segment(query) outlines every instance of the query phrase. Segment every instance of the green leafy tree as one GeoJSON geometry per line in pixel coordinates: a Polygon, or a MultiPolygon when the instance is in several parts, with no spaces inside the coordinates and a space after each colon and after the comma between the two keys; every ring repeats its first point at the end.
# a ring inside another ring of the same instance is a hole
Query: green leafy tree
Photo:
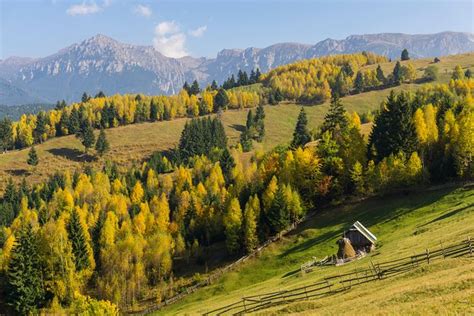
{"type": "Polygon", "coordinates": [[[424,71],[423,78],[428,81],[436,81],[438,78],[438,67],[434,66],[435,65],[431,65],[427,67],[426,67],[424,71]]]}
{"type": "Polygon", "coordinates": [[[293,135],[293,139],[291,143],[291,148],[295,148],[303,146],[310,141],[311,141],[311,136],[308,130],[307,124],[308,124],[306,113],[303,107],[302,107],[299,114],[296,125],[293,135]]]}
{"type": "Polygon", "coordinates": [[[73,210],[70,218],[66,228],[67,228],[68,237],[71,243],[72,247],[72,251],[74,255],[74,259],[75,265],[77,271],[82,271],[90,266],[89,254],[84,230],[80,222],[79,213],[75,210],[73,210]]]}
{"type": "Polygon", "coordinates": [[[37,153],[34,146],[32,146],[28,154],[27,164],[33,166],[37,166],[39,162],[39,157],[38,159],[37,153]]]}
{"type": "Polygon", "coordinates": [[[17,240],[12,250],[10,260],[8,265],[7,280],[7,303],[18,313],[24,315],[30,314],[42,305],[45,296],[42,274],[42,268],[38,244],[36,234],[29,223],[20,232],[17,240]]]}
{"type": "Polygon", "coordinates": [[[103,129],[101,129],[96,143],[95,148],[98,154],[102,157],[110,148],[110,146],[106,136],[105,130],[103,129]]]}

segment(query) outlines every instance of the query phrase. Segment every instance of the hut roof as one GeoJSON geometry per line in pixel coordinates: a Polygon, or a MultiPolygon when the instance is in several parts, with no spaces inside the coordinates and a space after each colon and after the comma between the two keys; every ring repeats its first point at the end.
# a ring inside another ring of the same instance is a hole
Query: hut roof
{"type": "Polygon", "coordinates": [[[377,240],[376,236],[373,234],[364,226],[358,221],[356,221],[351,227],[349,230],[356,230],[359,232],[368,240],[374,245],[377,240]]]}

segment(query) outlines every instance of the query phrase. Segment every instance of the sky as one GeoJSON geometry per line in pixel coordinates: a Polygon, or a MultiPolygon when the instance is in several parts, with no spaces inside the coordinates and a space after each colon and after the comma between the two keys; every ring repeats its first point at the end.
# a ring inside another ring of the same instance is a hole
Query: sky
{"type": "Polygon", "coordinates": [[[296,42],[312,44],[327,38],[342,39],[352,34],[391,32],[415,34],[448,31],[474,32],[474,0],[397,0],[314,0],[170,0],[166,1],[154,0],[133,1],[117,0],[0,0],[0,60],[10,56],[33,57],[44,57],[76,42],[80,42],[97,34],[103,34],[125,43],[145,45],[151,45],[168,57],[196,56],[215,57],[218,52],[225,48],[265,47],[280,42],[296,42]]]}

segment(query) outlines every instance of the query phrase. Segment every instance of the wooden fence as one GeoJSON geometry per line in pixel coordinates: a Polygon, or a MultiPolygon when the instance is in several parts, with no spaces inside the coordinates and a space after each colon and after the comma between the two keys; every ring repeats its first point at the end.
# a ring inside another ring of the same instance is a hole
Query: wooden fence
{"type": "Polygon", "coordinates": [[[150,302],[146,308],[142,308],[138,311],[128,311],[127,314],[144,315],[148,314],[161,309],[166,306],[174,303],[180,300],[199,289],[211,284],[225,273],[234,269],[251,258],[254,257],[271,244],[280,240],[284,236],[296,229],[299,223],[307,220],[315,215],[317,213],[308,213],[306,216],[290,225],[290,227],[282,231],[276,235],[270,238],[251,253],[240,258],[236,261],[222,268],[218,269],[209,274],[209,276],[204,280],[192,286],[187,287],[179,293],[169,298],[165,299],[157,305],[154,298],[150,298],[141,302],[142,306],[146,304],[146,301],[150,302]]]}
{"type": "Polygon", "coordinates": [[[291,303],[292,302],[313,299],[345,291],[354,286],[399,275],[415,268],[424,263],[429,264],[437,259],[452,258],[474,255],[474,243],[469,237],[468,239],[451,245],[447,247],[440,246],[439,248],[433,251],[426,249],[423,253],[386,262],[378,263],[371,262],[367,269],[355,269],[348,273],[328,277],[311,284],[293,289],[244,297],[239,301],[205,313],[204,315],[219,315],[228,314],[235,315],[253,312],[274,306],[291,303]]]}

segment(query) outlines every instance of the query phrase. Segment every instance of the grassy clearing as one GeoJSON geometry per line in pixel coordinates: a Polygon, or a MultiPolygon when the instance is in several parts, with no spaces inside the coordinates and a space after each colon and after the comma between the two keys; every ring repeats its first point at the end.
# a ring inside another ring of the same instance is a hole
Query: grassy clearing
{"type": "MultiPolygon", "coordinates": [[[[474,188],[459,188],[451,187],[416,193],[372,199],[359,203],[326,210],[303,225],[283,241],[266,249],[259,258],[252,259],[237,270],[225,275],[213,285],[203,289],[162,311],[157,314],[169,314],[190,315],[199,314],[235,302],[243,296],[288,289],[314,282],[325,276],[347,272],[358,267],[367,267],[372,259],[376,263],[421,252],[428,248],[438,248],[440,241],[446,244],[458,241],[473,234],[474,220],[474,188]],[[321,258],[337,251],[336,241],[346,227],[356,220],[361,220],[379,239],[377,251],[369,256],[353,263],[339,267],[329,267],[319,268],[303,276],[299,271],[299,266],[313,256],[321,258]]],[[[395,278],[374,282],[355,288],[348,292],[312,301],[295,303],[291,305],[278,307],[264,313],[285,314],[289,313],[326,314],[354,313],[385,314],[423,314],[434,311],[458,311],[465,314],[472,305],[474,286],[474,276],[469,272],[474,270],[474,261],[470,259],[448,259],[395,278]]]]}
{"type": "MultiPolygon", "coordinates": [[[[179,119],[170,121],[129,125],[107,130],[107,134],[112,150],[101,160],[93,160],[91,156],[83,155],[83,149],[79,141],[73,136],[55,138],[36,146],[40,160],[39,166],[34,170],[26,164],[28,149],[10,152],[6,154],[0,154],[0,192],[2,192],[7,179],[12,176],[18,183],[24,176],[30,184],[38,182],[58,170],[74,170],[87,163],[100,167],[106,159],[115,160],[120,166],[128,167],[134,163],[140,163],[153,152],[173,148],[177,143],[186,119],[179,119]]],[[[255,144],[256,148],[268,150],[279,144],[285,144],[291,141],[293,131],[301,106],[289,103],[284,103],[277,106],[267,106],[265,123],[266,129],[266,135],[263,144],[255,144]]],[[[342,101],[348,111],[362,113],[379,108],[380,103],[385,99],[391,89],[385,89],[344,97],[342,101]]],[[[440,71],[440,82],[447,82],[455,65],[460,64],[465,70],[469,67],[474,70],[474,53],[443,57],[440,63],[436,64],[440,71]]],[[[222,118],[231,144],[237,143],[241,132],[244,127],[247,114],[246,110],[240,111],[228,111],[223,113],[222,118]]],[[[320,125],[329,107],[329,102],[319,105],[305,107],[308,117],[310,128],[316,128],[320,125]]],[[[431,63],[432,59],[410,60],[419,71],[418,77],[422,75],[422,70],[431,63]]],[[[421,85],[417,84],[405,84],[394,88],[394,90],[415,90],[421,85]]],[[[393,70],[394,62],[381,64],[386,75],[393,70]]],[[[367,135],[370,131],[370,125],[362,127],[367,135]]],[[[255,84],[245,89],[258,89],[260,84],[255,84]]]]}

